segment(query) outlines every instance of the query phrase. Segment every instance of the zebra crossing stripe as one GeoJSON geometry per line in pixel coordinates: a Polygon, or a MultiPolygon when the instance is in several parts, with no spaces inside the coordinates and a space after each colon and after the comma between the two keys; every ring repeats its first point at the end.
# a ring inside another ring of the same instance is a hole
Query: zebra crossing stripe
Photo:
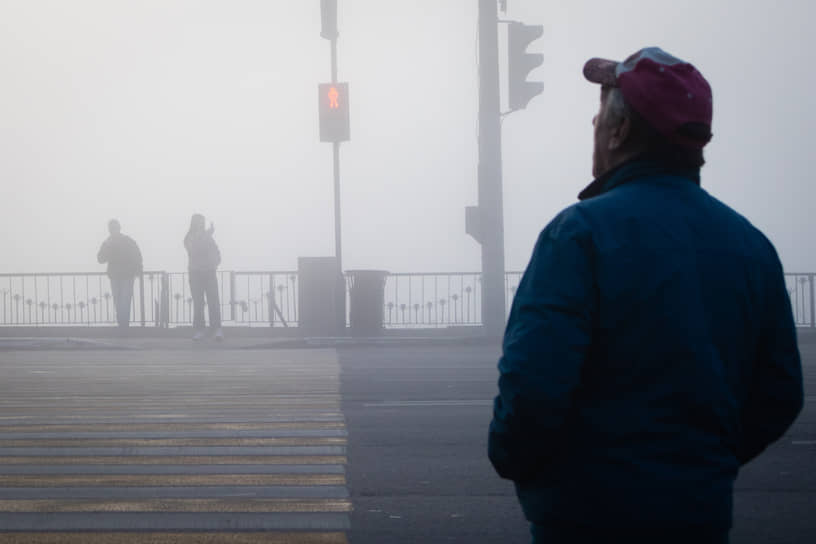
{"type": "Polygon", "coordinates": [[[0,512],[39,512],[46,513],[69,512],[254,512],[349,512],[353,509],[350,500],[321,499],[303,500],[279,499],[212,499],[171,499],[131,500],[0,500],[0,512]]]}
{"type": "Polygon", "coordinates": [[[146,456],[140,455],[126,456],[65,456],[0,456],[0,474],[3,470],[2,465],[24,465],[45,464],[58,466],[65,465],[272,465],[291,464],[314,465],[347,465],[347,459],[345,455],[237,455],[198,455],[194,456],[188,455],[178,456],[156,455],[146,456]]]}
{"type": "MultiPolygon", "coordinates": [[[[129,384],[124,395],[62,392],[60,380],[44,382],[51,389],[23,395],[12,394],[0,400],[4,418],[0,427],[0,543],[17,542],[35,544],[211,544],[346,544],[352,508],[345,475],[347,435],[339,391],[339,365],[334,351],[318,350],[297,355],[316,358],[314,367],[304,360],[282,366],[257,362],[257,354],[232,353],[230,363],[212,367],[206,385],[217,372],[230,385],[212,394],[186,393],[161,395],[136,393],[129,384]],[[238,364],[257,365],[258,374],[247,380],[237,380],[229,371],[238,364]]],[[[141,380],[136,365],[109,367],[95,363],[92,375],[102,383],[121,383],[105,377],[107,371],[118,379],[122,370],[132,373],[127,380],[141,380]]],[[[147,371],[172,375],[177,371],[170,362],[147,371]]],[[[189,391],[206,391],[201,384],[189,387],[189,391]]]]}
{"type": "Polygon", "coordinates": [[[228,533],[212,532],[186,532],[150,532],[95,532],[91,533],[75,532],[27,533],[0,532],[0,544],[174,544],[349,544],[344,532],[237,532],[228,533]]]}

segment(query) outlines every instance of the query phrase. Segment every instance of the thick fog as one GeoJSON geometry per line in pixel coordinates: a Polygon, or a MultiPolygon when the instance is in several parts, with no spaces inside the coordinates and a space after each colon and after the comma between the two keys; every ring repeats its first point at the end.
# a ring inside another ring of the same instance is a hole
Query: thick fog
{"type": "MultiPolygon", "coordinates": [[[[294,270],[299,256],[332,256],[334,237],[331,145],[318,142],[317,84],[330,80],[329,42],[320,38],[319,1],[85,0],[0,0],[0,272],[101,271],[94,258],[112,217],[140,244],[148,270],[182,271],[187,263],[182,241],[192,213],[201,212],[214,222],[225,270],[294,270]]],[[[809,147],[815,120],[812,22],[816,16],[816,4],[808,0],[756,1],[571,0],[567,2],[508,0],[506,18],[545,26],[544,36],[530,47],[546,56],[533,78],[546,82],[543,94],[503,121],[506,268],[523,270],[538,231],[591,180],[592,117],[598,106],[598,88],[582,79],[583,62],[593,56],[622,59],[641,47],[656,45],[695,64],[710,81],[715,96],[713,136],[703,173],[703,187],[748,217],[773,240],[788,271],[816,271],[816,258],[810,250],[813,196],[809,147]]],[[[380,268],[399,272],[478,271],[481,249],[464,231],[464,206],[477,204],[477,0],[339,0],[339,79],[350,83],[351,141],[340,146],[344,268],[380,268]]]]}

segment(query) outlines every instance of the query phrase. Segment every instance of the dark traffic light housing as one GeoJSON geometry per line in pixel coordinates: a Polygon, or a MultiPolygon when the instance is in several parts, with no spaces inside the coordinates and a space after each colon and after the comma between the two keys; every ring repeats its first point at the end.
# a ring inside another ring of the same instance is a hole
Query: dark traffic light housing
{"type": "Polygon", "coordinates": [[[320,142],[341,142],[350,140],[349,115],[349,98],[348,83],[325,83],[319,85],[319,102],[320,136],[320,142]]]}
{"type": "Polygon", "coordinates": [[[337,29],[337,0],[321,0],[321,37],[330,40],[335,40],[338,34],[337,29]]]}
{"type": "Polygon", "coordinates": [[[537,81],[527,81],[528,74],[543,63],[544,57],[539,53],[530,53],[526,51],[529,44],[543,35],[543,25],[528,25],[518,22],[510,22],[508,28],[508,101],[510,110],[524,109],[530,100],[542,92],[544,87],[544,83],[537,81]]]}

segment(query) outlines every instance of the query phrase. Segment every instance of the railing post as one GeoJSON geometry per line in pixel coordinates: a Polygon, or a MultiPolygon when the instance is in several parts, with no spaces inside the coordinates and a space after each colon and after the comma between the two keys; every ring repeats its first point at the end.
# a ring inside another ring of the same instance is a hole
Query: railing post
{"type": "Polygon", "coordinates": [[[145,312],[145,303],[144,280],[144,271],[139,276],[140,305],[140,314],[141,326],[145,327],[146,323],[145,312]]]}
{"type": "Polygon", "coordinates": [[[275,304],[274,293],[274,274],[270,273],[268,277],[268,296],[265,297],[268,309],[269,321],[270,327],[274,327],[275,304]]]}
{"type": "Polygon", "coordinates": [[[230,320],[235,322],[235,307],[236,303],[235,299],[236,283],[236,276],[234,271],[229,271],[230,279],[230,320]]]}
{"type": "Polygon", "coordinates": [[[160,324],[160,328],[169,328],[170,304],[169,277],[168,272],[164,271],[161,274],[161,287],[160,294],[161,306],[160,317],[161,315],[160,324]]]}

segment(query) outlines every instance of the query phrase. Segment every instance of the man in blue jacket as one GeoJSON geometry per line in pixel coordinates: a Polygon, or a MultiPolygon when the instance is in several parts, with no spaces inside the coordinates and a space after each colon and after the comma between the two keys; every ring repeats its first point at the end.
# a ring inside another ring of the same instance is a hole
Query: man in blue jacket
{"type": "Polygon", "coordinates": [[[620,62],[592,58],[584,67],[585,78],[601,85],[601,102],[594,123],[593,182],[579,194],[580,202],[564,210],[542,231],[513,302],[499,364],[499,389],[489,433],[489,457],[500,476],[512,480],[536,542],[727,543],[732,520],[732,491],[738,470],[786,432],[803,405],[802,373],[792,312],[780,262],[772,244],[744,218],[699,187],[704,145],[711,139],[712,93],[704,77],[691,65],[657,48],[646,48],[620,62]]]}

